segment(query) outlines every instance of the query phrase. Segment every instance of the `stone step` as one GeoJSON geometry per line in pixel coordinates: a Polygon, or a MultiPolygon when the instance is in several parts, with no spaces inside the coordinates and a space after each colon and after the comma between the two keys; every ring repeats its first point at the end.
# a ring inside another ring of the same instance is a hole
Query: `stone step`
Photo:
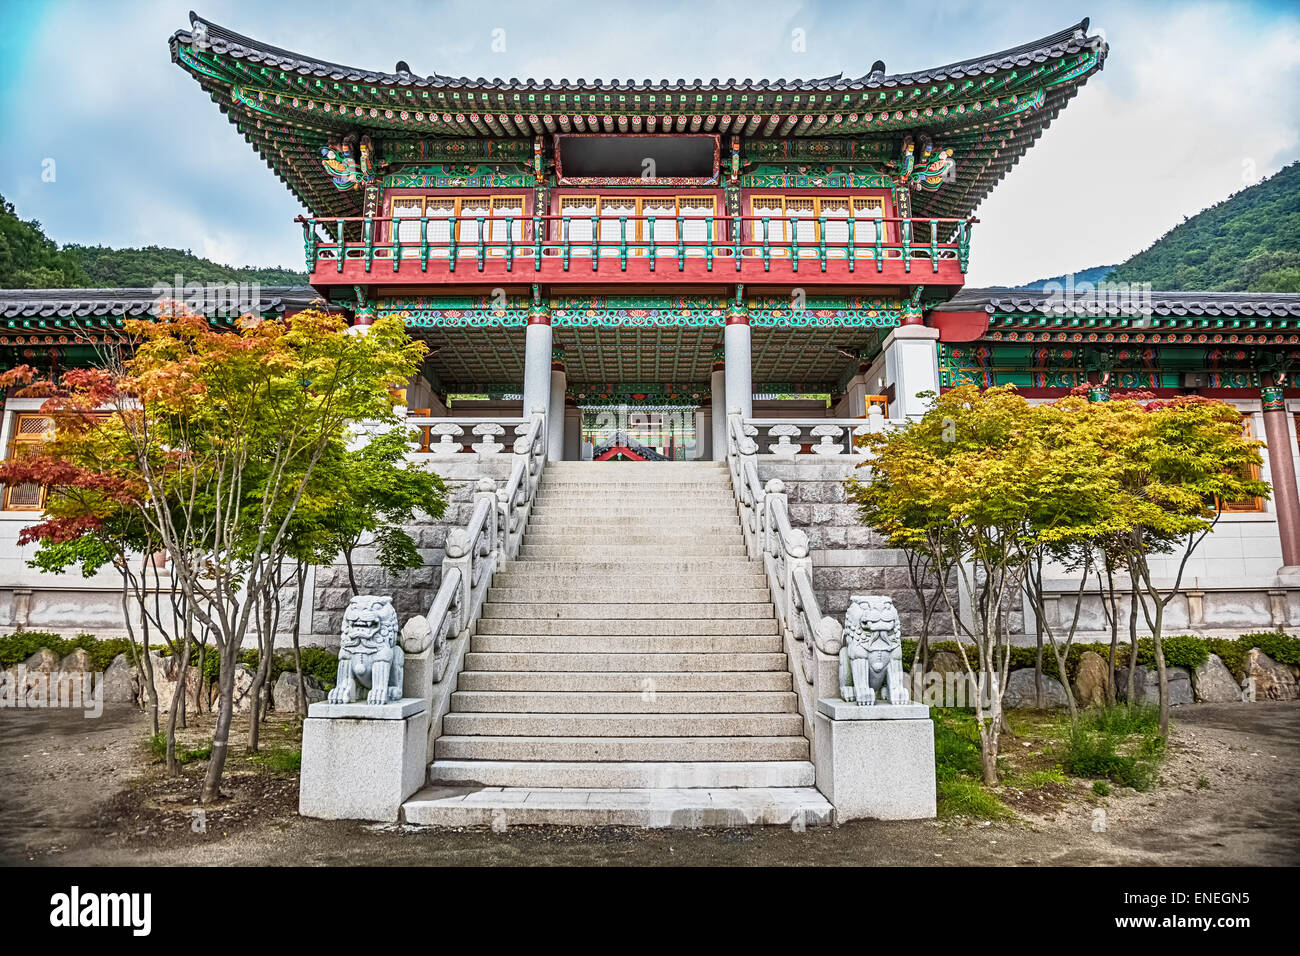
{"type": "Polygon", "coordinates": [[[416,793],[402,808],[402,819],[406,824],[438,827],[548,825],[587,826],[624,826],[646,828],[688,828],[763,825],[807,827],[832,825],[833,807],[816,789],[809,787],[716,789],[581,789],[430,787],[416,793]]]}
{"type": "Polygon", "coordinates": [[[620,548],[612,546],[607,543],[602,547],[591,547],[547,544],[533,545],[526,542],[520,547],[519,556],[520,560],[562,560],[566,558],[591,562],[615,561],[620,559],[637,560],[670,559],[674,556],[701,557],[709,555],[731,557],[740,557],[746,554],[745,545],[738,539],[736,544],[721,543],[715,544],[706,543],[681,545],[661,544],[630,545],[620,548]]]}
{"type": "Polygon", "coordinates": [[[625,692],[581,692],[477,691],[459,690],[452,694],[451,709],[459,713],[572,713],[595,714],[652,713],[667,714],[690,713],[796,713],[796,697],[792,691],[742,692],[725,693],[711,692],[660,692],[655,685],[653,690],[625,692]]]}
{"type": "Polygon", "coordinates": [[[709,561],[698,557],[687,556],[678,558],[667,557],[647,559],[611,559],[600,561],[578,559],[545,561],[539,560],[527,561],[513,560],[505,563],[494,579],[526,570],[532,573],[571,574],[579,577],[602,576],[635,568],[642,572],[644,577],[654,577],[680,581],[684,578],[694,583],[700,576],[711,575],[718,577],[749,577],[756,581],[766,581],[763,565],[744,556],[709,561]]]}
{"type": "MultiPolygon", "coordinates": [[[[508,572],[497,572],[493,585],[508,589],[530,589],[545,588],[549,593],[560,590],[579,590],[595,581],[606,583],[613,589],[634,589],[651,591],[664,595],[671,595],[681,584],[682,578],[663,575],[644,575],[633,565],[597,573],[571,573],[527,570],[529,563],[511,565],[508,572]]],[[[753,590],[767,584],[761,576],[724,573],[692,577],[689,588],[707,591],[753,590]]]]}
{"type": "Polygon", "coordinates": [[[676,619],[616,620],[514,619],[485,617],[480,619],[476,629],[478,634],[521,635],[561,635],[577,637],[592,635],[684,636],[722,635],[774,635],[778,633],[775,616],[764,619],[708,618],[682,618],[676,619]]]}
{"type": "Polygon", "coordinates": [[[771,653],[781,650],[781,639],[775,635],[760,636],[738,635],[704,635],[676,636],[615,634],[603,635],[552,635],[484,634],[480,632],[471,639],[471,651],[482,653],[552,653],[560,654],[629,653],[659,654],[699,652],[713,654],[736,653],[771,653]]]}
{"type": "Polygon", "coordinates": [[[443,733],[450,736],[483,737],[561,737],[622,738],[673,737],[682,738],[713,737],[766,738],[798,735],[802,733],[803,719],[798,713],[681,714],[499,713],[463,713],[451,712],[443,717],[443,733]]]}
{"type": "Polygon", "coordinates": [[[725,462],[712,463],[676,462],[657,463],[667,467],[649,468],[604,467],[610,463],[600,462],[548,462],[544,474],[556,476],[575,476],[590,480],[602,480],[606,479],[628,481],[647,480],[652,481],[679,480],[691,478],[711,478],[729,476],[729,470],[725,462]]]}
{"type": "MultiPolygon", "coordinates": [[[[488,593],[488,607],[501,603],[531,604],[548,601],[563,602],[586,602],[591,605],[604,606],[626,604],[653,604],[672,600],[684,603],[736,606],[751,603],[770,603],[770,590],[765,587],[697,587],[680,579],[668,579],[659,587],[613,587],[603,584],[599,587],[576,587],[566,590],[547,587],[493,586],[488,593]]],[[[634,583],[642,584],[640,578],[634,583]]]]}
{"type": "Polygon", "coordinates": [[[522,671],[502,670],[482,671],[464,670],[457,679],[458,691],[494,693],[556,693],[635,694],[700,693],[717,696],[745,693],[793,692],[793,678],[783,665],[781,670],[752,671],[632,672],[610,671],[522,671]]]}
{"type": "Polygon", "coordinates": [[[608,762],[810,760],[808,739],[801,735],[768,737],[638,736],[633,737],[547,736],[526,735],[485,737],[444,734],[435,741],[435,760],[451,759],[608,762]]]}
{"type": "Polygon", "coordinates": [[[785,653],[713,653],[705,652],[683,653],[586,653],[578,651],[571,653],[497,653],[467,651],[464,668],[470,671],[536,671],[559,672],[589,671],[650,674],[669,672],[785,671],[787,665],[785,653]]]}
{"type": "Polygon", "coordinates": [[[738,526],[719,529],[699,530],[688,527],[657,533],[649,526],[639,532],[630,532],[601,527],[597,522],[585,528],[565,531],[535,530],[530,526],[524,538],[524,547],[559,547],[590,548],[611,546],[673,549],[715,542],[719,545],[744,548],[744,540],[738,526]]]}
{"type": "Polygon", "coordinates": [[[630,479],[613,475],[592,477],[577,474],[544,472],[538,487],[549,488],[582,487],[587,488],[640,490],[676,488],[719,489],[730,487],[730,476],[725,472],[685,474],[674,477],[650,477],[639,479],[630,479]]]}
{"type": "Polygon", "coordinates": [[[439,760],[430,765],[428,778],[432,785],[479,785],[485,787],[508,787],[620,789],[679,789],[765,787],[812,787],[814,782],[814,766],[810,761],[714,762],[647,762],[607,763],[463,760],[439,760]]]}
{"type": "Polygon", "coordinates": [[[774,617],[774,609],[769,601],[720,604],[690,602],[680,599],[675,602],[664,602],[662,594],[656,602],[626,603],[506,603],[490,600],[483,608],[483,619],[538,620],[604,620],[619,618],[640,622],[651,620],[700,619],[765,619],[774,617]]]}
{"type": "Polygon", "coordinates": [[[736,533],[740,531],[739,520],[733,515],[702,520],[684,514],[667,512],[662,514],[610,519],[598,513],[593,513],[579,517],[530,517],[527,530],[530,536],[539,532],[554,533],[583,533],[597,531],[607,534],[670,534],[684,535],[718,533],[736,533]]]}
{"type": "Polygon", "coordinates": [[[650,498],[668,493],[680,493],[698,502],[734,500],[730,479],[726,477],[654,482],[622,482],[606,480],[579,480],[544,476],[538,485],[539,490],[552,497],[558,497],[569,491],[577,489],[593,492],[605,498],[616,499],[621,494],[641,498],[650,498]]]}

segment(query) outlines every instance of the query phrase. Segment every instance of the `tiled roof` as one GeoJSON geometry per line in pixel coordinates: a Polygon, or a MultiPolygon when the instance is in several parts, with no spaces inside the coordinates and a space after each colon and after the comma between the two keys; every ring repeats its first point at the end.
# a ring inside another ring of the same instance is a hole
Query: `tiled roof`
{"type": "Polygon", "coordinates": [[[205,31],[212,52],[259,65],[336,81],[431,89],[514,91],[634,92],[753,91],[792,92],[876,90],[986,76],[1004,70],[1029,68],[1054,58],[1105,46],[1098,37],[1087,37],[1088,18],[1051,35],[1007,50],[921,71],[887,75],[881,70],[853,79],[840,74],[816,79],[700,79],[618,80],[518,79],[454,77],[436,73],[422,76],[408,71],[384,72],[335,64],[270,45],[206,20],[191,11],[191,31],[177,31],[172,40],[173,44],[191,45],[199,31],[205,31]]]}
{"type": "Polygon", "coordinates": [[[1088,78],[1103,67],[1108,47],[1099,35],[1088,36],[1088,19],[1056,33],[1010,49],[927,70],[888,75],[881,64],[854,79],[841,74],[813,79],[643,80],[491,79],[372,71],[318,60],[246,37],[191,13],[191,29],[175,32],[170,41],[172,59],[195,78],[274,171],[315,216],[360,215],[360,190],[337,190],[320,162],[320,147],[335,144],[348,132],[366,132],[379,141],[442,137],[476,137],[519,140],[560,131],[637,133],[654,131],[656,118],[672,131],[760,137],[854,137],[886,142],[894,156],[903,135],[931,136],[937,148],[952,147],[958,170],[956,181],[914,197],[914,215],[965,218],[1027,150],[1088,78]]]}
{"type": "MultiPolygon", "coordinates": [[[[117,289],[56,289],[0,290],[0,320],[63,318],[112,319],[134,318],[155,314],[160,297],[153,288],[121,288],[117,289]]],[[[279,287],[261,287],[256,292],[256,299],[251,301],[241,296],[236,289],[214,287],[199,293],[184,292],[182,298],[187,306],[210,315],[255,311],[262,316],[304,309],[320,295],[309,286],[279,287]]]]}
{"type": "Polygon", "coordinates": [[[949,301],[935,307],[940,312],[985,312],[990,314],[1061,315],[1119,317],[1158,316],[1289,318],[1300,318],[1300,293],[1192,292],[1135,291],[1132,295],[1100,294],[1094,292],[1072,295],[1066,298],[1063,294],[992,287],[964,289],[949,301]]]}

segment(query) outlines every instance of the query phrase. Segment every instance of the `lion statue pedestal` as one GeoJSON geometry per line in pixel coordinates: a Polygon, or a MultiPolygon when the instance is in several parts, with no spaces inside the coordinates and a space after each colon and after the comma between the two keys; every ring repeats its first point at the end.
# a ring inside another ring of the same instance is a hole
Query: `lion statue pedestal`
{"type": "Polygon", "coordinates": [[[420,697],[402,697],[404,654],[398,640],[397,617],[390,598],[366,595],[353,598],[345,612],[340,643],[338,682],[325,701],[312,704],[304,721],[299,811],[304,816],[331,819],[354,819],[395,822],[404,801],[424,784],[427,774],[428,701],[420,697]]]}
{"type": "Polygon", "coordinates": [[[853,595],[845,617],[839,671],[840,699],[825,697],[816,702],[813,749],[817,787],[834,806],[836,823],[856,819],[922,819],[936,816],[936,788],[933,726],[928,706],[910,702],[901,658],[901,628],[898,614],[890,596],[853,595]]]}

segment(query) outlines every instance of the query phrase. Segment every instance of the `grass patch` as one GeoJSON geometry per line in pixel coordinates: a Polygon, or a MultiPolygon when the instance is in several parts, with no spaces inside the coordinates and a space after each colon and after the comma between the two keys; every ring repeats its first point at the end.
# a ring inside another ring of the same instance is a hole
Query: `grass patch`
{"type": "Polygon", "coordinates": [[[1003,781],[1004,785],[1024,790],[1033,790],[1042,788],[1050,784],[1067,784],[1067,779],[1064,773],[1058,768],[1049,768],[1030,771],[1019,775],[1008,775],[1003,781]]]}
{"type": "Polygon", "coordinates": [[[937,781],[938,815],[942,818],[965,816],[991,820],[1009,819],[1014,815],[1005,804],[976,781],[963,777],[946,779],[941,778],[937,781]]]}
{"type": "MultiPolygon", "coordinates": [[[[184,748],[178,743],[176,749],[176,758],[179,763],[184,764],[200,760],[206,760],[211,757],[212,747],[210,743],[206,745],[193,748],[184,748]]],[[[165,733],[161,732],[150,737],[149,742],[150,752],[157,761],[166,761],[167,738],[165,733]]]]}
{"type": "Polygon", "coordinates": [[[298,773],[301,768],[301,751],[297,749],[282,747],[259,753],[250,755],[250,759],[256,763],[276,773],[298,773]]]}
{"type": "Polygon", "coordinates": [[[1104,780],[1095,780],[1092,786],[1092,790],[1095,795],[1103,797],[1109,796],[1111,792],[1110,784],[1104,780]]]}
{"type": "Polygon", "coordinates": [[[1117,706],[1085,712],[1076,724],[1068,725],[1062,755],[1062,767],[1070,776],[1099,778],[1142,792],[1149,790],[1156,784],[1165,755],[1165,743],[1158,730],[1158,710],[1153,707],[1135,707],[1131,709],[1117,706]]]}

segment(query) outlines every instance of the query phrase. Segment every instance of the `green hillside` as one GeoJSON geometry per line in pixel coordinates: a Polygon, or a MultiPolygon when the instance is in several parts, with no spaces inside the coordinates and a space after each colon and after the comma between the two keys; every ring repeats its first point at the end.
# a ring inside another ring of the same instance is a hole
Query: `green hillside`
{"type": "Polygon", "coordinates": [[[1190,291],[1300,292],[1300,163],[1293,163],[1272,176],[1185,220],[1149,247],[1118,266],[1110,279],[1122,282],[1149,282],[1157,290],[1190,291]]]}
{"type": "Polygon", "coordinates": [[[87,288],[150,287],[159,282],[172,283],[178,273],[188,282],[241,282],[275,285],[305,284],[305,273],[276,268],[236,267],[220,264],[193,255],[190,251],[153,246],[141,248],[112,249],[107,247],[68,245],[61,248],[46,236],[39,222],[19,219],[13,206],[0,195],[0,288],[87,288]]]}

